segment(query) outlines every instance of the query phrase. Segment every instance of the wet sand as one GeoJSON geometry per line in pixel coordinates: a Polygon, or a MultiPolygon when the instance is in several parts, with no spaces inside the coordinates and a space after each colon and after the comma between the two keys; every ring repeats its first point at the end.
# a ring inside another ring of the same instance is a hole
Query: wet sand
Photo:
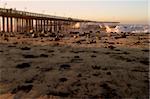
{"type": "Polygon", "coordinates": [[[50,38],[28,38],[8,37],[8,41],[3,37],[0,38],[0,74],[0,99],[41,99],[64,98],[89,98],[96,99],[94,98],[110,99],[108,98],[117,99],[124,98],[143,99],[148,98],[149,94],[149,50],[148,46],[149,42],[149,35],[147,34],[141,35],[131,35],[125,38],[114,38],[117,36],[108,37],[104,37],[94,43],[88,44],[85,40],[81,40],[81,38],[75,38],[65,39],[57,41],[51,41],[50,38]]]}

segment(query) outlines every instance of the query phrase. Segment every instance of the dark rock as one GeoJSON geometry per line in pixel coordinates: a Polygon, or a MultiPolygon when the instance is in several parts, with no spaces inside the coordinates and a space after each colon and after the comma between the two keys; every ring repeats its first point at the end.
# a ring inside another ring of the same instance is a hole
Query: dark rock
{"type": "Polygon", "coordinates": [[[75,42],[81,44],[81,41],[77,41],[75,42]]]}
{"type": "Polygon", "coordinates": [[[148,52],[149,52],[149,49],[144,49],[141,51],[148,52]]]}
{"type": "Polygon", "coordinates": [[[82,77],[82,74],[80,73],[76,76],[78,77],[82,77]]]}
{"type": "Polygon", "coordinates": [[[142,42],[138,41],[133,44],[140,44],[142,42]]]}
{"type": "Polygon", "coordinates": [[[131,87],[131,84],[127,84],[128,87],[131,87]]]}
{"type": "Polygon", "coordinates": [[[23,64],[18,64],[16,67],[16,68],[20,68],[21,69],[30,67],[30,64],[28,63],[21,63],[23,64]]]}
{"type": "Polygon", "coordinates": [[[107,70],[107,68],[105,67],[103,68],[101,69],[103,70],[107,70]]]}
{"type": "Polygon", "coordinates": [[[17,42],[12,43],[15,45],[19,43],[17,42]]]}
{"type": "Polygon", "coordinates": [[[78,56],[74,56],[74,58],[81,58],[78,56]]]}
{"type": "Polygon", "coordinates": [[[99,70],[101,67],[96,65],[91,67],[94,69],[95,69],[99,70]]]}
{"type": "Polygon", "coordinates": [[[96,42],[97,41],[93,40],[89,42],[91,43],[89,44],[96,43],[96,42]]]}
{"type": "Polygon", "coordinates": [[[33,83],[33,79],[29,79],[31,80],[26,80],[25,83],[33,83]]]}
{"type": "Polygon", "coordinates": [[[54,46],[59,46],[61,44],[57,43],[55,43],[51,46],[56,47],[54,46]]]}
{"type": "Polygon", "coordinates": [[[71,30],[70,34],[79,34],[79,32],[72,32],[71,30]]]}
{"type": "Polygon", "coordinates": [[[123,54],[129,54],[129,52],[123,52],[123,54]]]}
{"type": "Polygon", "coordinates": [[[119,36],[117,36],[113,38],[117,39],[120,39],[122,37],[119,36]]]}
{"type": "Polygon", "coordinates": [[[41,54],[40,57],[47,57],[49,56],[45,54],[41,54]]]}
{"type": "Polygon", "coordinates": [[[99,86],[107,89],[108,88],[109,88],[107,83],[104,83],[99,86]]]}
{"type": "Polygon", "coordinates": [[[47,72],[53,69],[52,67],[48,68],[41,68],[39,69],[43,72],[47,72]]]}
{"type": "Polygon", "coordinates": [[[113,42],[109,42],[109,44],[116,44],[113,42]]]}
{"type": "Polygon", "coordinates": [[[64,82],[67,81],[67,78],[60,78],[59,80],[60,82],[64,82]]]}
{"type": "Polygon", "coordinates": [[[96,55],[91,55],[91,57],[96,57],[96,55]]]}
{"type": "Polygon", "coordinates": [[[33,85],[24,85],[20,86],[16,87],[18,88],[13,89],[11,93],[14,94],[18,92],[19,91],[23,91],[27,93],[32,89],[33,85]]]}
{"type": "Polygon", "coordinates": [[[49,96],[50,95],[55,96],[66,97],[67,97],[71,94],[68,92],[64,92],[52,90],[49,90],[47,94],[49,96]]]}
{"type": "Polygon", "coordinates": [[[126,35],[124,34],[120,37],[122,38],[126,38],[126,35]]]}
{"type": "Polygon", "coordinates": [[[117,94],[117,90],[116,89],[112,89],[107,83],[104,83],[99,86],[103,88],[103,93],[101,94],[102,98],[107,99],[120,99],[121,97],[121,96],[117,94]]]}
{"type": "Polygon", "coordinates": [[[4,40],[8,41],[10,40],[6,37],[5,36],[4,40]]]}
{"type": "Polygon", "coordinates": [[[146,70],[136,69],[132,69],[131,71],[138,72],[149,72],[146,70]]]}
{"type": "Polygon", "coordinates": [[[107,47],[113,50],[115,48],[117,48],[113,46],[111,45],[107,47]]]}
{"type": "Polygon", "coordinates": [[[111,72],[108,72],[105,74],[110,75],[111,75],[111,72]]]}
{"type": "Polygon", "coordinates": [[[21,50],[30,50],[32,48],[26,47],[22,47],[21,50]]]}
{"type": "Polygon", "coordinates": [[[101,74],[99,73],[95,73],[91,75],[95,76],[99,76],[101,74]]]}
{"type": "Polygon", "coordinates": [[[115,51],[122,51],[119,49],[115,49],[115,51]]]}
{"type": "Polygon", "coordinates": [[[84,59],[76,58],[75,59],[71,59],[71,63],[81,63],[83,60],[84,59]]]}
{"type": "Polygon", "coordinates": [[[14,45],[10,45],[7,47],[17,47],[14,45]]]}
{"type": "Polygon", "coordinates": [[[60,69],[70,69],[71,66],[67,64],[62,64],[61,66],[60,64],[60,69]]]}
{"type": "Polygon", "coordinates": [[[54,52],[54,50],[48,50],[49,54],[50,53],[54,52]]]}
{"type": "Polygon", "coordinates": [[[57,37],[53,40],[55,41],[59,41],[60,40],[59,37],[57,37]]]}
{"type": "Polygon", "coordinates": [[[98,53],[98,51],[91,51],[94,53],[98,53]]]}
{"type": "Polygon", "coordinates": [[[145,65],[149,65],[149,60],[142,60],[139,62],[145,65]]]}
{"type": "Polygon", "coordinates": [[[104,54],[112,54],[109,52],[104,52],[104,54]]]}
{"type": "Polygon", "coordinates": [[[26,58],[38,58],[38,56],[32,55],[27,55],[23,54],[23,57],[26,58]]]}

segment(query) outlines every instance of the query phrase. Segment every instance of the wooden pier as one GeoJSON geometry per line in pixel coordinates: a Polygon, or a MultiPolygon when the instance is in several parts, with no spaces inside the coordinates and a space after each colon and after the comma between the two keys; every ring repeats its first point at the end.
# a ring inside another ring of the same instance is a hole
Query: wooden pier
{"type": "Polygon", "coordinates": [[[72,18],[66,17],[55,16],[43,14],[34,13],[30,12],[16,10],[12,9],[8,9],[0,8],[0,31],[3,32],[27,32],[32,30],[33,31],[38,32],[42,31],[57,32],[66,29],[67,26],[67,29],[72,28],[72,26],[76,24],[78,22],[82,23],[83,22],[97,22],[95,21],[85,20],[72,18]]]}

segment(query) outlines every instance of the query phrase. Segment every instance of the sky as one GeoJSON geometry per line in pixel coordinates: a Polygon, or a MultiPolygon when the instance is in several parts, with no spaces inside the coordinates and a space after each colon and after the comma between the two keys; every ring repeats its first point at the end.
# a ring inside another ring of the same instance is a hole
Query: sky
{"type": "Polygon", "coordinates": [[[99,21],[116,21],[125,24],[147,24],[148,22],[148,9],[149,11],[148,5],[150,5],[150,1],[149,3],[148,0],[0,0],[0,7],[4,8],[15,8],[18,10],[29,11],[34,12],[47,14],[60,16],[71,17],[75,18],[92,20],[99,21]]]}

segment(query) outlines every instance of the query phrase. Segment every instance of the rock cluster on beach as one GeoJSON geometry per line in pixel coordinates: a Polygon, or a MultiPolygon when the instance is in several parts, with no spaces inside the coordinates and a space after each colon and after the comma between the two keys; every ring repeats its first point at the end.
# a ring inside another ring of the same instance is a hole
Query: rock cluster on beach
{"type": "Polygon", "coordinates": [[[126,33],[118,34],[114,33],[108,34],[104,34],[99,31],[96,32],[90,31],[88,32],[70,32],[67,34],[61,34],[61,32],[53,33],[47,33],[43,32],[35,33],[34,32],[28,33],[0,33],[0,71],[1,75],[0,84],[0,99],[31,99],[40,99],[63,98],[79,98],[106,99],[135,98],[139,98],[143,99],[148,98],[149,92],[149,79],[148,75],[149,69],[149,33],[126,33]]]}

